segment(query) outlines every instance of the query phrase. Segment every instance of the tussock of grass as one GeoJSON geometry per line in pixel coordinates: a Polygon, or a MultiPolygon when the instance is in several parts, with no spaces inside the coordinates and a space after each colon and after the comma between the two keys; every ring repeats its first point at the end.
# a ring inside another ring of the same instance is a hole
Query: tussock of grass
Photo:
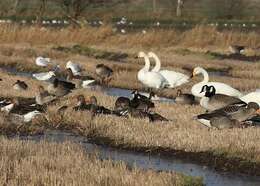
{"type": "Polygon", "coordinates": [[[97,158],[96,155],[87,155],[81,147],[77,145],[68,142],[60,144],[43,141],[37,143],[28,141],[11,140],[1,137],[0,140],[1,147],[0,158],[1,169],[0,182],[1,185],[55,185],[59,184],[62,185],[137,185],[174,185],[178,186],[185,185],[202,185],[201,179],[193,179],[174,173],[170,173],[162,172],[158,173],[150,170],[149,171],[145,171],[135,168],[129,170],[126,164],[122,163],[115,163],[106,160],[102,161],[97,158]]]}

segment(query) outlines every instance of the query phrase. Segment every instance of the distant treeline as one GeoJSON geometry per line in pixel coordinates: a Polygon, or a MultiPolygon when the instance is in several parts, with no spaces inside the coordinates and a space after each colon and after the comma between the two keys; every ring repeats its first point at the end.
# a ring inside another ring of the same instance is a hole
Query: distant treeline
{"type": "Polygon", "coordinates": [[[86,19],[92,19],[96,18],[109,20],[124,16],[125,16],[131,19],[155,19],[159,20],[166,19],[184,19],[199,20],[203,19],[208,20],[248,20],[253,21],[260,20],[260,0],[133,0],[135,1],[127,0],[0,0],[0,18],[27,19],[34,19],[38,20],[50,18],[65,18],[73,20],[86,19]]]}

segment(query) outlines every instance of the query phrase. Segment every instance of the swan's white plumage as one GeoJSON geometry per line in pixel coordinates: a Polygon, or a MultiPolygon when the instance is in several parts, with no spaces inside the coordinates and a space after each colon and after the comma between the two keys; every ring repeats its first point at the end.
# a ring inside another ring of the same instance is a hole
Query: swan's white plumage
{"type": "Polygon", "coordinates": [[[256,103],[260,106],[260,92],[250,92],[252,93],[248,93],[247,95],[241,97],[240,99],[245,102],[247,103],[251,102],[255,102],[256,103]]]}
{"type": "Polygon", "coordinates": [[[209,78],[208,74],[205,69],[204,69],[200,67],[196,67],[193,71],[193,76],[200,74],[202,74],[204,79],[203,80],[203,81],[194,85],[193,86],[191,90],[192,94],[197,97],[203,97],[204,95],[204,93],[200,93],[203,86],[206,85],[210,86],[214,86],[216,90],[216,94],[222,94],[230,96],[237,97],[239,98],[243,96],[243,94],[238,90],[231,87],[231,86],[224,83],[216,82],[209,82],[209,78]]]}
{"type": "Polygon", "coordinates": [[[44,67],[48,66],[51,62],[50,63],[50,58],[44,58],[40,56],[41,57],[37,57],[36,60],[36,65],[44,67]]]}
{"type": "Polygon", "coordinates": [[[140,70],[139,71],[137,76],[139,81],[146,86],[150,88],[154,88],[158,89],[160,88],[164,88],[170,85],[169,84],[167,81],[160,73],[156,72],[149,72],[150,64],[150,62],[148,56],[143,52],[139,52],[138,58],[139,57],[144,58],[145,62],[145,66],[140,70]]]}
{"type": "Polygon", "coordinates": [[[38,73],[31,75],[38,80],[42,81],[46,81],[50,79],[55,76],[55,73],[53,71],[49,71],[49,72],[38,73]]]}
{"type": "Polygon", "coordinates": [[[157,72],[161,74],[168,82],[170,86],[169,87],[169,88],[173,88],[189,82],[189,77],[186,75],[178,72],[167,70],[160,70],[161,66],[161,62],[157,55],[155,53],[151,52],[149,52],[148,55],[148,57],[153,58],[155,58],[154,59],[156,63],[155,67],[150,71],[155,72],[157,72]]]}
{"type": "Polygon", "coordinates": [[[66,64],[66,69],[71,69],[71,70],[74,76],[75,75],[81,75],[81,69],[80,65],[77,64],[70,61],[69,60],[66,64]]]}

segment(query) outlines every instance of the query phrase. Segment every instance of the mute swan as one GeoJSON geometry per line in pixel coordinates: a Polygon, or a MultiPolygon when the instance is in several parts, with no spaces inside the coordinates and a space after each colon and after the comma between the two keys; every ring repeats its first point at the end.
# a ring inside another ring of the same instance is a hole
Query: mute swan
{"type": "Polygon", "coordinates": [[[31,75],[38,80],[42,81],[46,81],[51,79],[52,77],[56,76],[54,72],[53,71],[49,71],[49,72],[38,73],[31,75]]]}
{"type": "Polygon", "coordinates": [[[205,93],[202,93],[201,91],[203,86],[206,85],[210,86],[214,86],[216,90],[216,94],[222,94],[235,97],[239,97],[238,98],[243,96],[243,94],[239,91],[226,84],[218,82],[209,82],[209,76],[206,70],[200,67],[196,67],[193,71],[192,77],[198,75],[198,74],[202,74],[204,78],[203,81],[194,85],[193,86],[191,90],[192,94],[197,97],[203,97],[205,93]]]}
{"type": "Polygon", "coordinates": [[[157,55],[155,53],[151,52],[149,52],[148,55],[148,57],[153,58],[155,58],[154,59],[156,63],[155,67],[150,71],[155,72],[157,72],[161,74],[168,82],[170,84],[169,88],[173,88],[189,82],[189,77],[186,75],[178,72],[167,70],[160,70],[161,66],[161,62],[157,55]]]}
{"type": "Polygon", "coordinates": [[[80,65],[74,63],[70,61],[69,60],[66,64],[66,69],[71,69],[71,70],[74,76],[75,75],[81,75],[81,69],[80,65]]]}
{"type": "Polygon", "coordinates": [[[36,60],[36,65],[44,67],[47,67],[51,62],[50,63],[50,58],[44,58],[40,56],[41,57],[37,57],[36,60]]]}
{"type": "Polygon", "coordinates": [[[149,72],[150,64],[150,62],[148,56],[143,52],[139,52],[138,57],[140,58],[144,58],[145,62],[145,66],[141,69],[139,71],[137,75],[138,80],[143,84],[146,86],[150,88],[155,88],[157,89],[162,88],[169,87],[169,83],[168,82],[160,73],[156,72],[149,72]]]}
{"type": "Polygon", "coordinates": [[[240,98],[241,100],[247,103],[252,102],[256,102],[259,106],[260,104],[260,92],[252,92],[240,98]]]}

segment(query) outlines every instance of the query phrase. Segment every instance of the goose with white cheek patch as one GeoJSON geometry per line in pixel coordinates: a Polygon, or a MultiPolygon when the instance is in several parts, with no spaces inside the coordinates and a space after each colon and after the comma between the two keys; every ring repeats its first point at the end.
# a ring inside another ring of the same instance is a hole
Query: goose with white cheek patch
{"type": "Polygon", "coordinates": [[[211,111],[216,110],[222,108],[231,104],[239,103],[240,104],[245,104],[246,106],[246,103],[242,101],[238,98],[222,94],[216,94],[216,90],[214,86],[212,86],[204,85],[201,90],[201,93],[203,93],[206,95],[200,99],[200,105],[208,111],[211,111]]]}

